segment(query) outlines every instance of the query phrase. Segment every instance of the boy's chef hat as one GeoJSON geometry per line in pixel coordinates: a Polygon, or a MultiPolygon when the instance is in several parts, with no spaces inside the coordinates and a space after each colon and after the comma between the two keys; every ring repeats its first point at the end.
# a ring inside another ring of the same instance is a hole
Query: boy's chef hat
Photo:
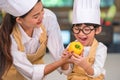
{"type": "Polygon", "coordinates": [[[73,24],[88,23],[100,24],[100,0],[74,0],[73,9],[73,23],[72,21],[73,24]]]}
{"type": "Polygon", "coordinates": [[[0,0],[0,8],[4,10],[6,12],[14,16],[21,16],[25,14],[31,10],[37,2],[39,0],[0,0]]]}

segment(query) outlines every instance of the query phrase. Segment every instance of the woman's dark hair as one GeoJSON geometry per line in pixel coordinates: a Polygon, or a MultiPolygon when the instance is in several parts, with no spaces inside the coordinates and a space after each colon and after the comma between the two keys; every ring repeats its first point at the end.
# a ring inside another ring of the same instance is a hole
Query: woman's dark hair
{"type": "Polygon", "coordinates": [[[1,23],[0,32],[0,80],[3,74],[4,74],[5,70],[9,68],[12,63],[13,59],[12,61],[11,51],[10,48],[11,50],[11,42],[10,35],[16,22],[15,18],[16,20],[16,18],[11,15],[7,13],[6,13],[5,17],[4,17],[2,25],[1,23]]]}
{"type": "MultiPolygon", "coordinates": [[[[8,13],[6,13],[5,18],[4,16],[3,21],[0,28],[0,80],[1,80],[2,77],[6,70],[9,69],[12,64],[13,60],[11,54],[11,40],[10,36],[16,23],[16,17],[13,16],[8,13]]],[[[19,17],[23,18],[29,13],[26,14],[22,16],[19,17]]]]}
{"type": "MultiPolygon", "coordinates": [[[[16,23],[16,17],[13,16],[8,13],[7,12],[0,27],[0,80],[1,80],[3,75],[4,75],[5,71],[9,69],[13,62],[13,60],[11,54],[11,43],[12,45],[10,36],[16,23]]],[[[19,17],[23,18],[32,10],[32,8],[29,12],[22,16],[19,17]]],[[[42,0],[38,0],[38,2],[40,1],[42,0]]]]}

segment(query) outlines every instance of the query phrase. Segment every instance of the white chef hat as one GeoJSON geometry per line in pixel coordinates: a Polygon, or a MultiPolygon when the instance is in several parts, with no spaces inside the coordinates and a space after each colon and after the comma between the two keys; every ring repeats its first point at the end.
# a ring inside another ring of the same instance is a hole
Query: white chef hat
{"type": "Polygon", "coordinates": [[[37,2],[39,0],[0,0],[0,8],[4,10],[6,12],[14,16],[21,16],[25,14],[31,10],[37,2]]]}
{"type": "Polygon", "coordinates": [[[75,24],[77,24],[80,23],[78,24],[83,23],[89,23],[100,24],[100,0],[74,0],[73,9],[73,19],[72,23],[75,24]]]}

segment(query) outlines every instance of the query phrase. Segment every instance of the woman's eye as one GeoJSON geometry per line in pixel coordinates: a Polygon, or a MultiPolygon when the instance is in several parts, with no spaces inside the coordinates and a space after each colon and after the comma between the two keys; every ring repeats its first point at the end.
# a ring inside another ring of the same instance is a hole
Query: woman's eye
{"type": "Polygon", "coordinates": [[[37,19],[38,17],[39,16],[34,16],[34,19],[37,19]]]}
{"type": "Polygon", "coordinates": [[[33,18],[35,19],[39,18],[39,15],[34,15],[33,18]]]}

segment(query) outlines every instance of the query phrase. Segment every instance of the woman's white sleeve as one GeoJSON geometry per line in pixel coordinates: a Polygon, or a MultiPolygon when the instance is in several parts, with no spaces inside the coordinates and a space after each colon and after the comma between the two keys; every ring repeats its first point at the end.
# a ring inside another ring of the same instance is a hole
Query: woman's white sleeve
{"type": "Polygon", "coordinates": [[[50,10],[48,9],[44,9],[45,14],[44,12],[44,14],[43,23],[47,31],[48,40],[47,44],[48,50],[49,48],[50,53],[55,61],[56,60],[57,60],[61,58],[61,55],[64,49],[64,47],[62,39],[60,27],[58,23],[56,15],[50,10]]]}
{"type": "Polygon", "coordinates": [[[27,58],[26,53],[19,51],[16,43],[13,37],[11,36],[12,43],[11,50],[11,54],[13,58],[13,64],[18,72],[22,74],[26,79],[31,80],[41,80],[44,76],[44,72],[45,64],[35,64],[35,65],[30,62],[27,58]]]}

